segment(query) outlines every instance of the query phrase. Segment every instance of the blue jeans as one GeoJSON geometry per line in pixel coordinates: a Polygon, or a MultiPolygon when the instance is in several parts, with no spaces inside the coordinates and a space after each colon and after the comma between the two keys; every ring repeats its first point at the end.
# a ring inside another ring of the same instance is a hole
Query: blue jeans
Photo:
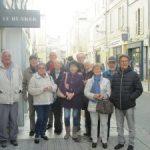
{"type": "MultiPolygon", "coordinates": [[[[73,126],[75,127],[79,127],[80,123],[80,109],[73,109],[73,126]]],[[[64,117],[65,125],[66,127],[70,127],[70,119],[71,109],[65,108],[64,109],[64,117]]]]}
{"type": "Polygon", "coordinates": [[[47,124],[48,120],[48,116],[50,107],[50,105],[36,105],[35,108],[37,114],[37,118],[35,128],[35,136],[37,137],[45,135],[47,124]]]}

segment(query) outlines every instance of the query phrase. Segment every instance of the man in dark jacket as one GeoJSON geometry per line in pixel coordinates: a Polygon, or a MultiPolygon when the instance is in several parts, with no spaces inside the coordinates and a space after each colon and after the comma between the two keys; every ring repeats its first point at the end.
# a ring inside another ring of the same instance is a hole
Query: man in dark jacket
{"type": "Polygon", "coordinates": [[[112,91],[110,99],[115,106],[116,107],[115,111],[116,117],[117,126],[118,138],[118,144],[113,148],[116,149],[116,150],[121,148],[124,147],[125,142],[124,133],[124,118],[125,116],[128,124],[129,132],[129,143],[127,150],[132,150],[134,149],[135,129],[135,119],[134,115],[136,103],[136,99],[142,94],[143,90],[141,82],[139,77],[137,73],[133,71],[132,70],[130,66],[129,68],[129,57],[126,55],[121,55],[119,58],[119,63],[120,67],[117,73],[112,77],[111,88],[112,91]]]}

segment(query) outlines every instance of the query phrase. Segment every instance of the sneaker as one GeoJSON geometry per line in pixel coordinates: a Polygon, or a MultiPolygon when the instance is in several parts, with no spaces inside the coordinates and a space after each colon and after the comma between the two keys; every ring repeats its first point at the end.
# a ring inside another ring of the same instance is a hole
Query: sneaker
{"type": "Polygon", "coordinates": [[[117,150],[125,146],[123,145],[125,144],[119,144],[115,146],[114,149],[117,150]]]}
{"type": "Polygon", "coordinates": [[[92,143],[92,148],[96,148],[97,147],[97,143],[92,143]]]}
{"type": "Polygon", "coordinates": [[[7,146],[7,141],[2,141],[1,143],[1,147],[4,148],[8,147],[7,146]]]}
{"type": "Polygon", "coordinates": [[[134,147],[131,145],[129,145],[127,149],[128,150],[134,150],[134,147]]]}
{"type": "Polygon", "coordinates": [[[63,130],[56,130],[55,128],[54,132],[55,134],[60,135],[62,131],[63,130]]]}
{"type": "Polygon", "coordinates": [[[18,144],[17,140],[11,140],[10,143],[14,146],[18,146],[18,144]]]}
{"type": "Polygon", "coordinates": [[[43,135],[40,137],[47,141],[48,140],[50,139],[45,135],[43,135]]]}
{"type": "Polygon", "coordinates": [[[48,124],[46,129],[48,129],[52,128],[52,125],[50,124],[48,124]]]}
{"type": "Polygon", "coordinates": [[[108,147],[107,144],[108,143],[102,143],[103,148],[106,149],[108,147]]]}
{"type": "Polygon", "coordinates": [[[30,131],[29,134],[29,136],[34,136],[35,132],[34,131],[30,131]]]}

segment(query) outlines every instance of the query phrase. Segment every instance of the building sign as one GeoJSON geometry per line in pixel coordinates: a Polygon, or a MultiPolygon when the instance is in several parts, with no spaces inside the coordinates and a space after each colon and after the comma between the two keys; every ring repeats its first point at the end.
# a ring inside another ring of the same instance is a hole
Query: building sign
{"type": "Polygon", "coordinates": [[[40,26],[40,11],[32,10],[19,10],[5,9],[1,9],[0,12],[0,27],[9,27],[26,28],[39,28],[40,26]]]}

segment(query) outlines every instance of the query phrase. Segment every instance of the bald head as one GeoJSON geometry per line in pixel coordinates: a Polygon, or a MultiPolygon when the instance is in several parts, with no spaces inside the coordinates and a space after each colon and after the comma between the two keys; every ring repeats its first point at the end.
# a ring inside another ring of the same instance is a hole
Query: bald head
{"type": "Polygon", "coordinates": [[[57,55],[56,52],[50,52],[49,56],[49,60],[53,62],[57,59],[57,55]]]}
{"type": "Polygon", "coordinates": [[[4,50],[2,53],[1,60],[5,67],[8,68],[11,64],[11,55],[9,51],[8,50],[4,50]]]}
{"type": "Polygon", "coordinates": [[[83,53],[78,53],[76,56],[78,62],[82,64],[84,63],[85,58],[85,54],[83,53]]]}

